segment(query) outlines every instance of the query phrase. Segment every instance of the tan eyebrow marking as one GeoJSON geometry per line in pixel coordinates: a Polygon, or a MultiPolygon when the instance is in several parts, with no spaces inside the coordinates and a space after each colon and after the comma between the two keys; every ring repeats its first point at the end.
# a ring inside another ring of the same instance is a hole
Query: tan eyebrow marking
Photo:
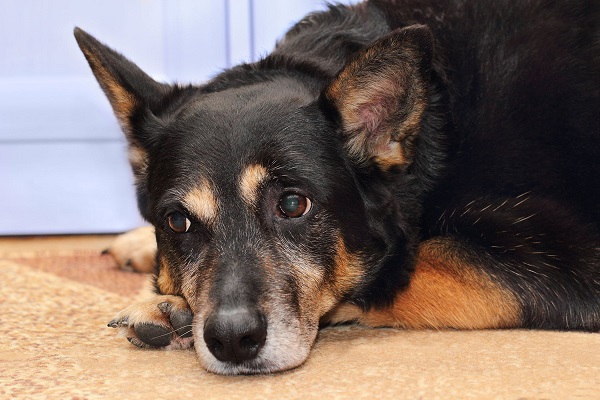
{"type": "Polygon", "coordinates": [[[251,208],[255,207],[257,202],[258,190],[263,181],[268,178],[268,172],[266,168],[259,164],[251,164],[242,172],[239,184],[241,196],[246,204],[251,208]]]}
{"type": "Polygon", "coordinates": [[[187,210],[203,222],[209,224],[213,224],[217,217],[218,207],[216,196],[211,184],[204,178],[199,185],[188,192],[183,199],[183,203],[187,210]]]}

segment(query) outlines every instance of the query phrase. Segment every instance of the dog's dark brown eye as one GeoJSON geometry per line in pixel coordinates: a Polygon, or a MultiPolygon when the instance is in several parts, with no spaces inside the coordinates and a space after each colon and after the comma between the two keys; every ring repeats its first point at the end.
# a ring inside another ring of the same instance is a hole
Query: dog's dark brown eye
{"type": "Polygon", "coordinates": [[[181,212],[174,212],[168,215],[168,223],[171,230],[176,233],[184,233],[188,231],[191,225],[191,221],[181,212]]]}
{"type": "Polygon", "coordinates": [[[302,216],[306,214],[310,211],[312,203],[307,197],[301,195],[295,194],[286,194],[282,196],[279,202],[279,207],[280,211],[285,217],[292,218],[297,218],[302,216]]]}

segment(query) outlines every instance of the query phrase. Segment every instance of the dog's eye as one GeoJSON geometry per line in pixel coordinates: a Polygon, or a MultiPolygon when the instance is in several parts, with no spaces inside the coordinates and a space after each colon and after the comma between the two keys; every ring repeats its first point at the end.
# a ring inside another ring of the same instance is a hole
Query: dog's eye
{"type": "Polygon", "coordinates": [[[191,225],[191,221],[182,213],[177,211],[168,215],[168,223],[171,230],[176,233],[184,233],[188,231],[191,225]]]}
{"type": "Polygon", "coordinates": [[[307,214],[310,210],[312,205],[311,201],[306,197],[301,195],[295,194],[286,194],[281,197],[279,204],[279,209],[283,216],[290,218],[297,218],[307,214]]]}

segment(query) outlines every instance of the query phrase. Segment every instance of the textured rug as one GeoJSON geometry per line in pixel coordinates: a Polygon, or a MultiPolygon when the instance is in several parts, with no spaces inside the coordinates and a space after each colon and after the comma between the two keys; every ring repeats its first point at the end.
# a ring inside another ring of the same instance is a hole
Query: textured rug
{"type": "Polygon", "coordinates": [[[201,369],[192,351],[171,351],[141,350],[114,336],[114,331],[105,326],[115,312],[129,304],[144,291],[146,277],[117,270],[110,260],[91,250],[80,249],[75,251],[49,251],[0,253],[0,398],[28,398],[85,399],[101,398],[230,399],[476,399],[600,399],[600,334],[514,331],[399,331],[384,329],[371,330],[354,327],[342,327],[323,330],[309,359],[302,367],[278,375],[225,377],[207,373],[201,369]]]}

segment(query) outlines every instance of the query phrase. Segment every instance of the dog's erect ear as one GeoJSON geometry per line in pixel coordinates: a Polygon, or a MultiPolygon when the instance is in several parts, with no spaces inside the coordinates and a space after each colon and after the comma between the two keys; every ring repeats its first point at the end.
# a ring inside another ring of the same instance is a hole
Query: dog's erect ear
{"type": "Polygon", "coordinates": [[[325,100],[336,108],[340,116],[347,150],[351,158],[359,163],[373,161],[385,172],[393,167],[406,168],[413,160],[412,147],[420,129],[422,117],[427,106],[428,78],[432,60],[433,37],[428,27],[421,25],[415,25],[404,28],[397,29],[360,52],[345,66],[324,92],[325,100]]]}
{"type": "Polygon", "coordinates": [[[79,28],[75,28],[74,35],[96,78],[107,97],[122,128],[129,139],[135,141],[132,130],[131,119],[134,113],[140,109],[150,109],[161,101],[168,91],[169,86],[155,81],[132,62],[120,54],[106,46],[84,31],[79,28]]]}
{"type": "Polygon", "coordinates": [[[74,34],[78,44],[85,56],[96,78],[107,97],[122,128],[127,138],[129,149],[129,160],[135,176],[138,196],[138,203],[141,213],[147,218],[146,210],[147,184],[148,150],[152,143],[154,130],[151,126],[151,122],[160,123],[152,112],[162,101],[172,88],[168,85],[159,83],[154,80],[133,63],[118,53],[101,43],[93,37],[79,28],[75,28],[74,34]],[[144,122],[144,127],[140,129],[140,121],[144,122]]]}

